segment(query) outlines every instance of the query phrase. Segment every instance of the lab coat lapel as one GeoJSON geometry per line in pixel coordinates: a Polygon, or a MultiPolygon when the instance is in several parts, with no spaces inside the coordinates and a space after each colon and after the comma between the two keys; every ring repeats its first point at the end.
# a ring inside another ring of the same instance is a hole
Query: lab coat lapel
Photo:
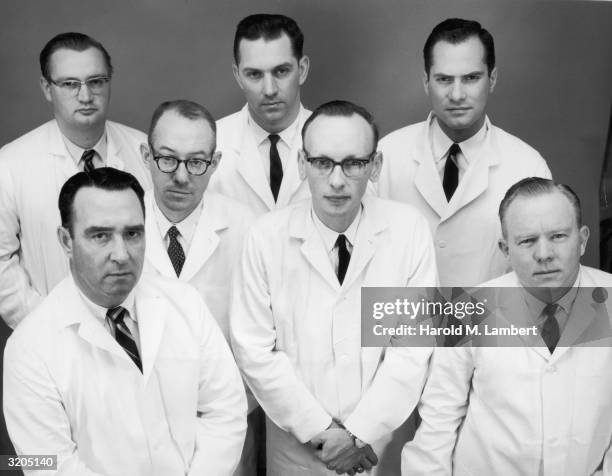
{"type": "Polygon", "coordinates": [[[294,209],[289,224],[289,233],[291,237],[300,241],[300,251],[309,263],[333,289],[339,289],[340,285],[332,267],[330,260],[323,243],[316,229],[311,213],[311,200],[306,200],[294,209]]]}
{"type": "Polygon", "coordinates": [[[389,226],[373,208],[373,201],[370,196],[364,196],[362,200],[363,208],[362,214],[354,244],[353,250],[343,285],[347,287],[351,286],[360,276],[364,269],[373,257],[378,245],[379,234],[389,226]]]}
{"type": "Polygon", "coordinates": [[[237,128],[232,142],[238,146],[234,151],[238,157],[237,162],[237,169],[244,179],[246,183],[261,199],[267,206],[269,210],[273,210],[275,206],[273,197],[259,158],[259,153],[257,145],[253,136],[248,129],[248,105],[241,110],[241,127],[237,128]]]}
{"type": "Polygon", "coordinates": [[[143,367],[143,374],[145,383],[147,382],[151,374],[160,346],[163,334],[168,306],[167,302],[159,296],[152,294],[148,291],[142,291],[137,289],[135,300],[135,307],[137,315],[140,338],[140,345],[141,359],[143,367]]]}
{"type": "Polygon", "coordinates": [[[149,263],[163,276],[171,278],[176,278],[176,273],[172,265],[160,232],[153,206],[154,195],[152,191],[148,191],[145,196],[146,219],[145,220],[146,252],[146,257],[149,263]]]}
{"type": "Polygon", "coordinates": [[[105,130],[106,128],[107,146],[107,161],[106,163],[108,167],[112,167],[121,170],[125,170],[125,164],[123,160],[120,155],[121,145],[119,141],[117,141],[112,133],[112,129],[107,124],[105,130]]]}
{"type": "Polygon", "coordinates": [[[428,127],[425,127],[423,140],[416,141],[410,154],[416,163],[415,176],[414,180],[415,186],[423,198],[436,213],[441,217],[447,215],[448,205],[438,171],[435,164],[433,154],[430,144],[428,127]]]}
{"type": "Polygon", "coordinates": [[[277,199],[277,207],[285,206],[290,203],[291,199],[302,183],[302,181],[299,176],[297,157],[302,144],[301,137],[301,132],[303,125],[310,113],[300,106],[298,121],[298,127],[295,138],[292,144],[288,162],[286,164],[281,185],[277,199]]]}
{"type": "Polygon", "coordinates": [[[219,245],[220,239],[217,232],[227,228],[228,225],[225,219],[217,209],[217,203],[213,200],[208,200],[205,194],[202,212],[198,221],[190,247],[187,251],[184,266],[181,272],[180,279],[188,282],[204,265],[219,245]]]}

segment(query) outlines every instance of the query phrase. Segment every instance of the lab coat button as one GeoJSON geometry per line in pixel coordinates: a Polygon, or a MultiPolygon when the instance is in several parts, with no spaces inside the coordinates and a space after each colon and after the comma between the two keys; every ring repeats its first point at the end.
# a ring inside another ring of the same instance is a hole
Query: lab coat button
{"type": "Polygon", "coordinates": [[[548,368],[548,372],[552,373],[556,373],[557,371],[557,367],[553,365],[548,368]]]}
{"type": "Polygon", "coordinates": [[[439,240],[438,245],[441,248],[445,248],[447,244],[448,243],[444,240],[439,240]]]}

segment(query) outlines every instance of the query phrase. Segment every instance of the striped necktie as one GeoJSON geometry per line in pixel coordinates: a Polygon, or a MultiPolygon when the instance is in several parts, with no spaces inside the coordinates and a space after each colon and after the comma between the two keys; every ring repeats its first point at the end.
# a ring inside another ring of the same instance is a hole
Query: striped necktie
{"type": "Polygon", "coordinates": [[[137,346],[133,336],[129,329],[124,322],[125,317],[130,314],[125,308],[118,306],[107,311],[107,319],[110,321],[116,340],[136,365],[142,373],[142,365],[141,360],[137,346]]]}
{"type": "Polygon", "coordinates": [[[88,173],[94,170],[96,168],[95,167],[93,163],[93,159],[95,155],[95,150],[91,149],[89,149],[84,151],[81,157],[82,162],[83,160],[84,166],[84,171],[88,173]]]}

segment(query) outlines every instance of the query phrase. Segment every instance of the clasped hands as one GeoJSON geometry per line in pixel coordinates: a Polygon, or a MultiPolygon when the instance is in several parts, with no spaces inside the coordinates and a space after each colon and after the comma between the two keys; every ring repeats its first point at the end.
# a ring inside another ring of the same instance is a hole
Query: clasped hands
{"type": "Polygon", "coordinates": [[[310,442],[315,451],[315,455],[324,462],[329,470],[335,470],[337,474],[341,474],[348,473],[350,476],[370,469],[378,463],[378,458],[370,445],[364,443],[357,439],[341,426],[339,422],[333,421],[331,425],[325,430],[316,435],[310,442]]]}

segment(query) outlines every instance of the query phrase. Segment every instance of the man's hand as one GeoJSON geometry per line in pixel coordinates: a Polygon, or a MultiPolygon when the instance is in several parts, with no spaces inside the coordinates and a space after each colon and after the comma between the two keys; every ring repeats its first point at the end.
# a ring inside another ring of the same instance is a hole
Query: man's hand
{"type": "Polygon", "coordinates": [[[327,468],[331,470],[335,470],[337,474],[347,473],[351,476],[357,473],[360,473],[366,470],[369,470],[378,463],[378,458],[370,445],[365,445],[364,447],[360,448],[356,446],[347,450],[328,462],[327,468]]]}
{"type": "Polygon", "coordinates": [[[310,442],[315,451],[315,455],[325,463],[339,456],[344,452],[354,447],[354,438],[344,429],[339,427],[336,423],[332,423],[329,428],[315,436],[310,442]]]}

